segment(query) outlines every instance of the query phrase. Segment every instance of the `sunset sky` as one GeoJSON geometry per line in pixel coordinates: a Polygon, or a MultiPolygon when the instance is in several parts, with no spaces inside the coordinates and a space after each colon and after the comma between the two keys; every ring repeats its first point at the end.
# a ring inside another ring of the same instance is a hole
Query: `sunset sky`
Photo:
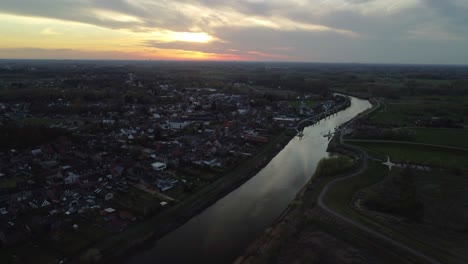
{"type": "Polygon", "coordinates": [[[462,64],[468,64],[468,0],[240,0],[230,1],[207,0],[0,0],[0,59],[126,59],[231,60],[338,62],[462,64]]]}

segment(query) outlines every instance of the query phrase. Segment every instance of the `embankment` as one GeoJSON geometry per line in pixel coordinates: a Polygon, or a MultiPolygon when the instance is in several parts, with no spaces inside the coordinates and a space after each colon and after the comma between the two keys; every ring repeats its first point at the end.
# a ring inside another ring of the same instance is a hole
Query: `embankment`
{"type": "MultiPolygon", "coordinates": [[[[253,157],[245,161],[225,175],[201,189],[191,196],[170,208],[127,229],[122,232],[106,238],[94,244],[91,249],[95,252],[99,252],[98,257],[100,262],[121,262],[123,256],[129,256],[134,252],[145,248],[152,245],[153,242],[179,227],[224,196],[240,186],[245,182],[254,176],[278,153],[282,150],[295,135],[290,131],[285,131],[274,138],[266,145],[253,157]]],[[[84,252],[76,258],[81,258],[88,252],[84,252]]]]}

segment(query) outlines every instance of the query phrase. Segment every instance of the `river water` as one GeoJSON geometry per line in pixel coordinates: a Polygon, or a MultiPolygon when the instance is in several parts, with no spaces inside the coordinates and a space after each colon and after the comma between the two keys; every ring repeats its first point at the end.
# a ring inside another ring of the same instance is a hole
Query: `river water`
{"type": "Polygon", "coordinates": [[[261,235],[286,208],[313,174],[319,160],[329,155],[326,151],[329,140],[324,136],[341,124],[349,120],[361,112],[371,107],[369,101],[351,97],[351,107],[321,121],[314,126],[306,127],[302,138],[295,137],[260,172],[237,189],[227,195],[180,227],[158,241],[149,249],[139,252],[127,261],[127,263],[230,263],[236,259],[257,236],[261,235]]]}

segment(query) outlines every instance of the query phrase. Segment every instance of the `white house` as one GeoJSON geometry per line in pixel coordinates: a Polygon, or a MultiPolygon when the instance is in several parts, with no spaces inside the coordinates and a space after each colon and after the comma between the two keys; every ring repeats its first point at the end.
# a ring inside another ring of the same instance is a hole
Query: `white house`
{"type": "Polygon", "coordinates": [[[3,208],[0,208],[0,214],[4,215],[8,214],[8,212],[5,207],[1,207],[3,208]]]}
{"type": "Polygon", "coordinates": [[[31,151],[31,153],[33,156],[37,156],[42,154],[42,150],[40,149],[35,149],[31,151]]]}
{"type": "Polygon", "coordinates": [[[154,162],[156,163],[152,163],[151,166],[152,166],[154,170],[159,171],[163,171],[167,167],[165,163],[159,162],[154,162]]]}
{"type": "Polygon", "coordinates": [[[64,183],[67,184],[67,185],[76,183],[76,182],[80,177],[80,176],[72,172],[68,172],[64,177],[64,183]]]}
{"type": "Polygon", "coordinates": [[[187,121],[177,120],[170,120],[172,121],[168,121],[168,124],[169,128],[174,129],[182,129],[186,127],[186,126],[190,124],[191,123],[187,121]]]}

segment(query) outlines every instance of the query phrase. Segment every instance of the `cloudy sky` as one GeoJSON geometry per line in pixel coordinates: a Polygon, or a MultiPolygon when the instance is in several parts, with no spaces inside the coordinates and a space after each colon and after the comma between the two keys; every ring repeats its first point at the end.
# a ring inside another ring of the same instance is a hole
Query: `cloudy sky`
{"type": "Polygon", "coordinates": [[[291,61],[338,62],[468,64],[468,0],[166,0],[0,0],[0,58],[101,59],[173,59],[291,61]]]}

